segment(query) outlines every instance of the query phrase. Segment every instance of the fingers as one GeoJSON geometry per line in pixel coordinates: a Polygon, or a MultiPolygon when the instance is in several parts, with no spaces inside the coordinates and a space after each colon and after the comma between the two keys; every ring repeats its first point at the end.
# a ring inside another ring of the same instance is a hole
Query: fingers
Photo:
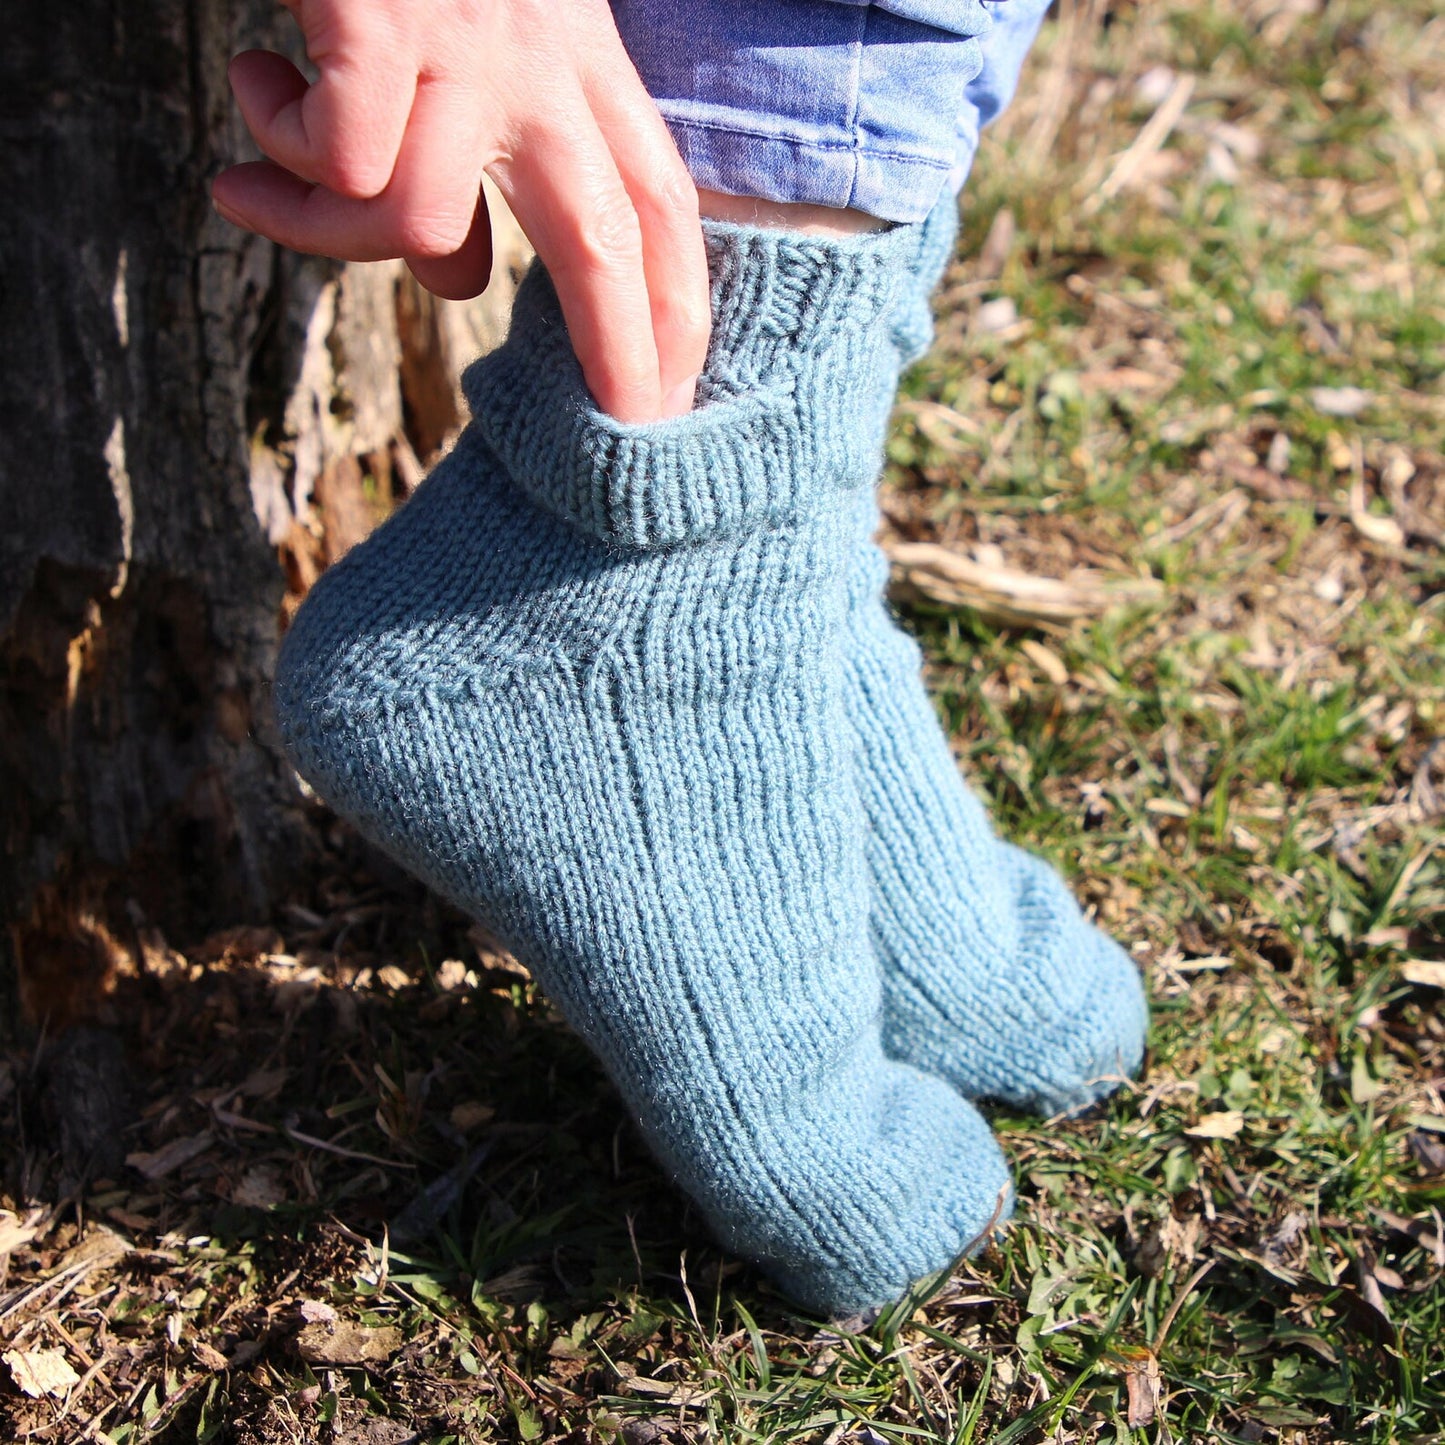
{"type": "Polygon", "coordinates": [[[291,173],[350,198],[378,196],[390,181],[412,108],[416,85],[416,68],[403,58],[375,52],[383,37],[377,32],[368,41],[357,35],[347,47],[319,55],[311,48],[321,76],[312,84],[285,57],[265,51],[247,51],[233,58],[228,74],[245,123],[263,153],[291,173]]]}
{"type": "MultiPolygon", "coordinates": [[[[662,415],[678,415],[692,408],[696,383],[706,357],[710,328],[709,278],[699,216],[697,192],[656,107],[633,72],[630,86],[616,84],[615,74],[589,84],[589,99],[639,221],[644,272],[659,370],[662,415]]],[[[623,54],[621,61],[631,71],[630,63],[623,54]]]]}
{"type": "Polygon", "coordinates": [[[343,197],[291,174],[270,161],[237,164],[217,176],[212,186],[212,200],[224,218],[293,250],[349,261],[373,261],[394,258],[399,252],[388,230],[368,219],[366,209],[370,203],[343,197]]]}
{"type": "Polygon", "coordinates": [[[229,218],[292,249],[354,262],[403,256],[426,263],[448,258],[434,273],[448,295],[472,295],[484,287],[491,263],[484,211],[477,227],[481,172],[486,156],[460,98],[466,93],[429,85],[418,89],[389,185],[375,198],[359,199],[310,183],[271,162],[236,166],[216,177],[212,198],[229,218]],[[466,166],[457,164],[457,156],[469,157],[466,166]]]}
{"type": "Polygon", "coordinates": [[[709,340],[708,281],[696,193],[659,114],[620,43],[604,0],[584,0],[567,20],[500,0],[492,10],[448,12],[458,35],[423,24],[415,7],[283,0],[307,26],[308,53],[321,72],[314,84],[280,55],[251,51],[233,61],[232,82],[245,121],[270,161],[232,167],[212,187],[217,207],[231,220],[296,250],[356,261],[404,256],[421,283],[441,295],[462,298],[484,289],[491,266],[490,228],[479,186],[483,168],[490,170],[552,275],[585,378],[600,406],[623,421],[644,422],[688,411],[709,340]],[[442,35],[445,63],[427,60],[442,35]]]}
{"type": "Polygon", "coordinates": [[[556,111],[528,125],[520,136],[516,150],[493,168],[493,177],[551,275],[584,377],[600,408],[623,422],[644,424],[663,415],[658,361],[643,256],[642,228],[631,199],[593,117],[580,98],[560,122],[556,111]]]}

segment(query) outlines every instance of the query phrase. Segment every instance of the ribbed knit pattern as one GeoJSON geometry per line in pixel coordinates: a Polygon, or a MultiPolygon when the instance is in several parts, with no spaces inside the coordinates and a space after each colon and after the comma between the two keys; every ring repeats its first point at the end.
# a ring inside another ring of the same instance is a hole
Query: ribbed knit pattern
{"type": "MultiPolygon", "coordinates": [[[[871,492],[857,499],[859,544],[851,556],[844,660],[846,702],[868,830],[867,858],[872,890],[872,928],[884,977],[886,1047],[890,1055],[945,1077],[969,1098],[991,1098],[1047,1113],[1075,1110],[1110,1092],[1140,1065],[1148,1010],[1137,969],[1124,952],[1086,919],[1052,867],[997,838],[981,805],[965,787],[921,678],[920,650],[895,623],[885,600],[888,564],[872,540],[878,517],[871,492]]],[[[900,364],[918,359],[932,339],[929,295],[953,250],[958,214],[952,197],[945,197],[925,224],[891,326],[900,364]]]]}
{"type": "Polygon", "coordinates": [[[880,977],[869,936],[863,822],[853,774],[840,647],[847,607],[846,566],[862,543],[860,499],[875,478],[897,362],[888,328],[920,241],[917,227],[842,243],[718,226],[709,229],[715,338],[694,414],[650,427],[625,427],[595,412],[584,389],[547,276],[536,269],[521,289],[511,339],[465,378],[475,419],[453,452],[396,516],[322,578],[295,620],[280,658],[275,705],[295,764],[334,807],[421,877],[484,921],[514,949],[606,1067],[652,1147],[728,1247],[758,1262],[798,1302],[821,1311],[848,1311],[889,1299],[973,1241],[1008,1188],[1007,1168],[982,1118],[944,1080],[884,1054],[880,977]]]}

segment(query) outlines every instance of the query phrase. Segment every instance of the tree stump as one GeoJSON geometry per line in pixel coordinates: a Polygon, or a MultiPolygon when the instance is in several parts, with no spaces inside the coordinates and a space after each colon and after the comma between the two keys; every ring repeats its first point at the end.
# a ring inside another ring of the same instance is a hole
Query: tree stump
{"type": "Polygon", "coordinates": [[[144,924],[187,937],[227,922],[264,920],[303,873],[312,845],[295,780],[279,749],[267,701],[280,621],[316,575],[416,484],[424,456],[444,445],[460,418],[454,382],[461,363],[500,338],[523,248],[504,216],[494,288],[465,307],[425,297],[399,266],[348,267],[287,254],[220,221],[208,203],[209,177],[250,150],[225,85],[227,59],[243,47],[292,47],[291,22],[270,0],[76,0],[62,7],[20,7],[0,56],[5,132],[0,169],[10,214],[0,238],[0,414],[7,443],[0,465],[0,813],[0,915],[28,1017],[49,1027],[100,1017],[114,961],[144,924]]]}

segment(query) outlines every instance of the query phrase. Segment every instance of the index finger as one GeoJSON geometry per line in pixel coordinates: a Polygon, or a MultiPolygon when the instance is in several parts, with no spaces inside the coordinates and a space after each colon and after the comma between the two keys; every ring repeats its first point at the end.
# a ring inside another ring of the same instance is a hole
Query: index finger
{"type": "Polygon", "coordinates": [[[592,114],[580,97],[562,121],[551,118],[528,125],[511,154],[491,168],[495,181],[550,273],[585,380],[600,408],[622,422],[638,424],[655,421],[663,415],[658,358],[644,264],[642,234],[636,210],[592,114]]]}

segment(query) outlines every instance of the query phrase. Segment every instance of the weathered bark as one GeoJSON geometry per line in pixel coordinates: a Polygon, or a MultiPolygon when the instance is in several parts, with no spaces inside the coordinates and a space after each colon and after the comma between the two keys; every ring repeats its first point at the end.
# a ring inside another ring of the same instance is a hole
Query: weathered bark
{"type": "MultiPolygon", "coordinates": [[[[208,206],[207,179],[246,148],[224,79],[227,60],[238,48],[287,44],[290,19],[269,0],[73,0],[62,6],[22,5],[11,17],[0,61],[0,180],[8,211],[0,233],[0,429],[0,847],[0,904],[34,1015],[55,1019],[92,1013],[114,945],[142,915],[181,933],[241,918],[262,919],[294,880],[309,843],[294,782],[277,747],[266,698],[286,580],[276,550],[291,561],[293,592],[416,480],[415,451],[405,438],[397,268],[349,268],[287,255],[224,224],[208,206]]],[[[408,327],[447,366],[455,366],[454,323],[401,287],[408,327]]],[[[435,375],[406,389],[427,398],[426,447],[447,429],[435,375]]],[[[503,296],[492,296],[476,329],[493,341],[503,296]]]]}

